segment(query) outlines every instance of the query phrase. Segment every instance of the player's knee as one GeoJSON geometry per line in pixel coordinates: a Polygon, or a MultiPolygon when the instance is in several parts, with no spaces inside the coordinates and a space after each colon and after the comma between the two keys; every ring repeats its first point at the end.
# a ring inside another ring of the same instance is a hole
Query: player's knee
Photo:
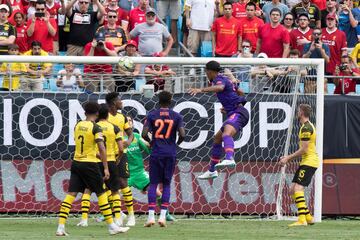
{"type": "Polygon", "coordinates": [[[298,184],[294,184],[293,190],[294,194],[295,192],[304,191],[304,187],[302,185],[298,184]]]}

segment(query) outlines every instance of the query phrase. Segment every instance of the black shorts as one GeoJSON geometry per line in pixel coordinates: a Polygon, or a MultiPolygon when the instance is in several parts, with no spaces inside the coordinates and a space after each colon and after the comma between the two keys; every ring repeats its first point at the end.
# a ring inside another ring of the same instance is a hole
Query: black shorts
{"type": "Polygon", "coordinates": [[[296,172],[292,181],[294,183],[296,183],[306,187],[310,184],[313,176],[317,168],[304,165],[301,165],[296,172]]]}
{"type": "MultiPolygon", "coordinates": [[[[114,192],[114,191],[118,191],[120,188],[120,183],[118,177],[119,177],[117,165],[116,165],[115,161],[109,161],[108,163],[108,167],[110,175],[109,179],[105,181],[105,184],[107,188],[108,189],[114,192]]],[[[104,175],[104,169],[102,161],[101,163],[100,161],[99,166],[100,170],[102,174],[103,177],[104,175]]]]}
{"type": "Polygon", "coordinates": [[[128,168],[128,162],[127,155],[125,154],[123,154],[121,159],[120,160],[119,164],[117,165],[118,169],[118,171],[119,177],[124,178],[129,178],[130,176],[130,174],[128,168]]]}
{"type": "Polygon", "coordinates": [[[103,179],[98,163],[92,162],[86,162],[72,161],[71,170],[70,180],[69,185],[69,192],[83,192],[87,188],[96,193],[96,194],[100,194],[104,192],[103,183],[104,185],[103,179]]]}

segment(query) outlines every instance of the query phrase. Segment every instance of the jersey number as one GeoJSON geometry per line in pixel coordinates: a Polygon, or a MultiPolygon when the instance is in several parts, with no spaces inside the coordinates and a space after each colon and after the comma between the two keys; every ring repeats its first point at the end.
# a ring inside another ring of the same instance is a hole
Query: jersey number
{"type": "Polygon", "coordinates": [[[81,135],[77,138],[80,139],[81,139],[81,154],[83,154],[83,149],[84,151],[83,147],[84,143],[84,136],[81,135]]]}
{"type": "Polygon", "coordinates": [[[164,138],[167,139],[169,138],[172,130],[173,124],[174,121],[169,119],[161,120],[163,119],[157,119],[155,122],[155,126],[158,127],[158,128],[155,133],[155,138],[164,139],[164,138]],[[167,130],[165,136],[162,134],[161,133],[165,125],[166,124],[168,125],[167,130]]]}

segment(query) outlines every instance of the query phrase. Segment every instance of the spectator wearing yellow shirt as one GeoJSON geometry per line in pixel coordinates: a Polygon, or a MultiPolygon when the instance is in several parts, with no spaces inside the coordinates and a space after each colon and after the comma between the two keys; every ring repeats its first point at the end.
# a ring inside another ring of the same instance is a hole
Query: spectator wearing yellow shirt
{"type": "Polygon", "coordinates": [[[360,43],[356,44],[355,49],[354,47],[350,55],[351,59],[355,66],[360,67],[360,43]]]}
{"type": "MultiPolygon", "coordinates": [[[[1,64],[0,68],[0,72],[4,74],[3,82],[2,87],[5,89],[10,90],[8,89],[15,90],[19,90],[20,86],[20,78],[22,78],[24,73],[27,71],[26,65],[23,63],[5,63],[5,62],[1,64]]],[[[15,44],[11,44],[9,45],[8,46],[8,54],[11,55],[19,55],[19,46],[15,44]]]]}
{"type": "MultiPolygon", "coordinates": [[[[29,91],[29,90],[34,91],[42,91],[43,89],[43,83],[45,76],[46,75],[50,74],[52,68],[52,64],[48,63],[29,63],[27,67],[27,73],[28,71],[27,77],[24,82],[23,89],[29,91]]],[[[48,56],[48,53],[41,48],[41,43],[37,41],[33,41],[31,44],[31,49],[28,51],[24,53],[24,55],[33,56],[48,56]]]]}

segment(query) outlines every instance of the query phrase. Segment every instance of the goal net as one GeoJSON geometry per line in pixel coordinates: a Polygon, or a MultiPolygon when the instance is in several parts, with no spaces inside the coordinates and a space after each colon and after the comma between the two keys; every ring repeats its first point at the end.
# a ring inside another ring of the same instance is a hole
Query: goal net
{"type": "MultiPolygon", "coordinates": [[[[214,94],[199,94],[191,97],[186,91],[191,87],[202,87],[208,84],[204,68],[205,63],[211,59],[197,58],[133,58],[126,66],[128,70],[140,64],[139,74],[102,71],[104,63],[116,69],[120,58],[112,57],[85,58],[77,57],[28,57],[8,56],[0,61],[9,66],[14,62],[23,63],[28,67],[32,64],[52,63],[50,72],[44,74],[40,73],[42,90],[30,91],[21,87],[23,82],[32,83],[27,72],[17,72],[8,67],[2,70],[1,79],[11,83],[19,79],[19,89],[0,92],[0,213],[5,215],[10,214],[39,214],[56,213],[67,189],[71,162],[74,150],[73,130],[77,121],[84,118],[82,104],[91,100],[103,103],[107,89],[110,83],[118,87],[124,106],[122,112],[134,118],[135,131],[141,132],[145,116],[151,110],[157,107],[157,96],[148,96],[142,93],[140,89],[168,90],[174,92],[174,110],[183,114],[186,132],[185,140],[178,149],[176,169],[172,184],[170,212],[182,215],[211,216],[222,215],[251,215],[265,217],[275,216],[280,220],[284,216],[296,216],[296,209],[288,193],[292,178],[299,164],[299,158],[283,169],[278,165],[279,158],[285,154],[294,152],[298,147],[298,133],[300,125],[296,117],[296,108],[301,103],[309,103],[313,109],[311,120],[317,128],[317,148],[320,159],[322,159],[322,131],[323,101],[323,63],[319,60],[291,59],[217,59],[224,68],[224,74],[228,75],[246,94],[247,103],[245,106],[250,113],[250,121],[240,134],[235,137],[235,157],[237,164],[236,169],[220,171],[218,179],[210,180],[199,180],[195,178],[206,171],[208,167],[213,136],[220,128],[224,119],[220,111],[221,105],[214,94]],[[66,67],[63,63],[73,63],[78,70],[73,86],[64,88],[63,79],[59,79],[59,71],[66,67]],[[155,70],[159,67],[172,73],[163,74],[143,71],[150,66],[155,70]],[[85,64],[97,69],[97,73],[84,73],[85,64]]],[[[321,220],[321,166],[314,180],[307,189],[306,196],[309,207],[315,214],[317,222],[321,220]]],[[[133,187],[136,212],[144,214],[147,210],[147,196],[133,187]]],[[[80,212],[80,201],[76,201],[73,211],[80,212]]],[[[92,204],[91,212],[98,212],[96,204],[92,204]]],[[[148,156],[144,156],[146,169],[148,156]]],[[[94,195],[91,202],[98,201],[94,195]]]]}

